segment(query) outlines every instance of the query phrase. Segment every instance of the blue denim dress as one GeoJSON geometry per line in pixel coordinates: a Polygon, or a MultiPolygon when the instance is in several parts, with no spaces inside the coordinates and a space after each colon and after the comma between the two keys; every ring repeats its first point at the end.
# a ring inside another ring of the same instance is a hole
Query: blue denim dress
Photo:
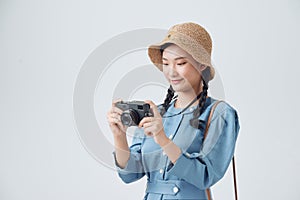
{"type": "MultiPolygon", "coordinates": [[[[194,128],[190,125],[190,121],[193,117],[193,111],[196,107],[195,106],[188,109],[183,113],[172,117],[167,117],[180,112],[182,109],[174,107],[173,101],[164,116],[163,120],[164,130],[166,134],[177,146],[181,148],[182,154],[173,165],[160,147],[154,141],[152,137],[145,136],[142,128],[136,129],[130,150],[130,157],[126,167],[122,168],[116,165],[120,178],[126,183],[131,183],[145,176],[147,177],[147,185],[144,200],[151,200],[180,199],[193,199],[198,200],[207,198],[205,190],[213,185],[223,177],[233,156],[237,137],[240,128],[237,113],[235,109],[225,102],[219,103],[214,112],[208,132],[207,137],[203,143],[204,131],[194,128]]],[[[208,96],[205,105],[205,110],[198,119],[207,121],[211,109],[216,100],[208,96]]]]}

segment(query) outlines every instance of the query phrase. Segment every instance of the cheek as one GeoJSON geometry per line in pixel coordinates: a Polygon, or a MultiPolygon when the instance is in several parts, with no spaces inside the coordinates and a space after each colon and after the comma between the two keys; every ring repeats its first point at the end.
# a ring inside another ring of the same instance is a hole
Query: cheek
{"type": "Polygon", "coordinates": [[[191,69],[189,70],[182,70],[180,74],[181,74],[181,76],[185,78],[190,84],[196,84],[200,82],[200,79],[201,75],[198,70],[194,69],[189,68],[191,69]]]}
{"type": "Polygon", "coordinates": [[[193,78],[193,79],[201,76],[202,75],[198,72],[200,71],[198,71],[191,66],[191,67],[186,68],[178,71],[179,74],[187,79],[189,79],[193,78]]]}
{"type": "Polygon", "coordinates": [[[168,71],[167,70],[163,68],[163,73],[166,78],[168,78],[168,71]]]}

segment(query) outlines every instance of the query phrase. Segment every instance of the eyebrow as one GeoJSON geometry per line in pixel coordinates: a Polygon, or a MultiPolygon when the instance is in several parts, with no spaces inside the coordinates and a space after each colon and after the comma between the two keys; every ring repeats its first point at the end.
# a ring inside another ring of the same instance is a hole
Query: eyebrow
{"type": "MultiPolygon", "coordinates": [[[[186,58],[186,57],[178,57],[173,60],[187,59],[186,58]]],[[[168,60],[168,59],[163,57],[162,60],[168,60]]]]}

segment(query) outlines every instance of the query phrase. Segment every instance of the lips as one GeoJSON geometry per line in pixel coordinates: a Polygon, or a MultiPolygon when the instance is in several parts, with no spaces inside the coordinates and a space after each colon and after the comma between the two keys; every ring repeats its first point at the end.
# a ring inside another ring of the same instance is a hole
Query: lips
{"type": "Polygon", "coordinates": [[[171,83],[174,84],[178,84],[184,79],[175,79],[171,80],[171,83]]]}

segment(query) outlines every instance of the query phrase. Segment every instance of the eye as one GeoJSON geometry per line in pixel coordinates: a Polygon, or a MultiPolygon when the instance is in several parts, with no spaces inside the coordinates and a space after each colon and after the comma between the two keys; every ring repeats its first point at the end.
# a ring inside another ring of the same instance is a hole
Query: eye
{"type": "Polygon", "coordinates": [[[185,62],[178,63],[177,65],[181,66],[186,64],[188,62],[183,61],[185,62]]]}
{"type": "Polygon", "coordinates": [[[165,66],[168,66],[168,63],[164,63],[161,65],[165,66]]]}

